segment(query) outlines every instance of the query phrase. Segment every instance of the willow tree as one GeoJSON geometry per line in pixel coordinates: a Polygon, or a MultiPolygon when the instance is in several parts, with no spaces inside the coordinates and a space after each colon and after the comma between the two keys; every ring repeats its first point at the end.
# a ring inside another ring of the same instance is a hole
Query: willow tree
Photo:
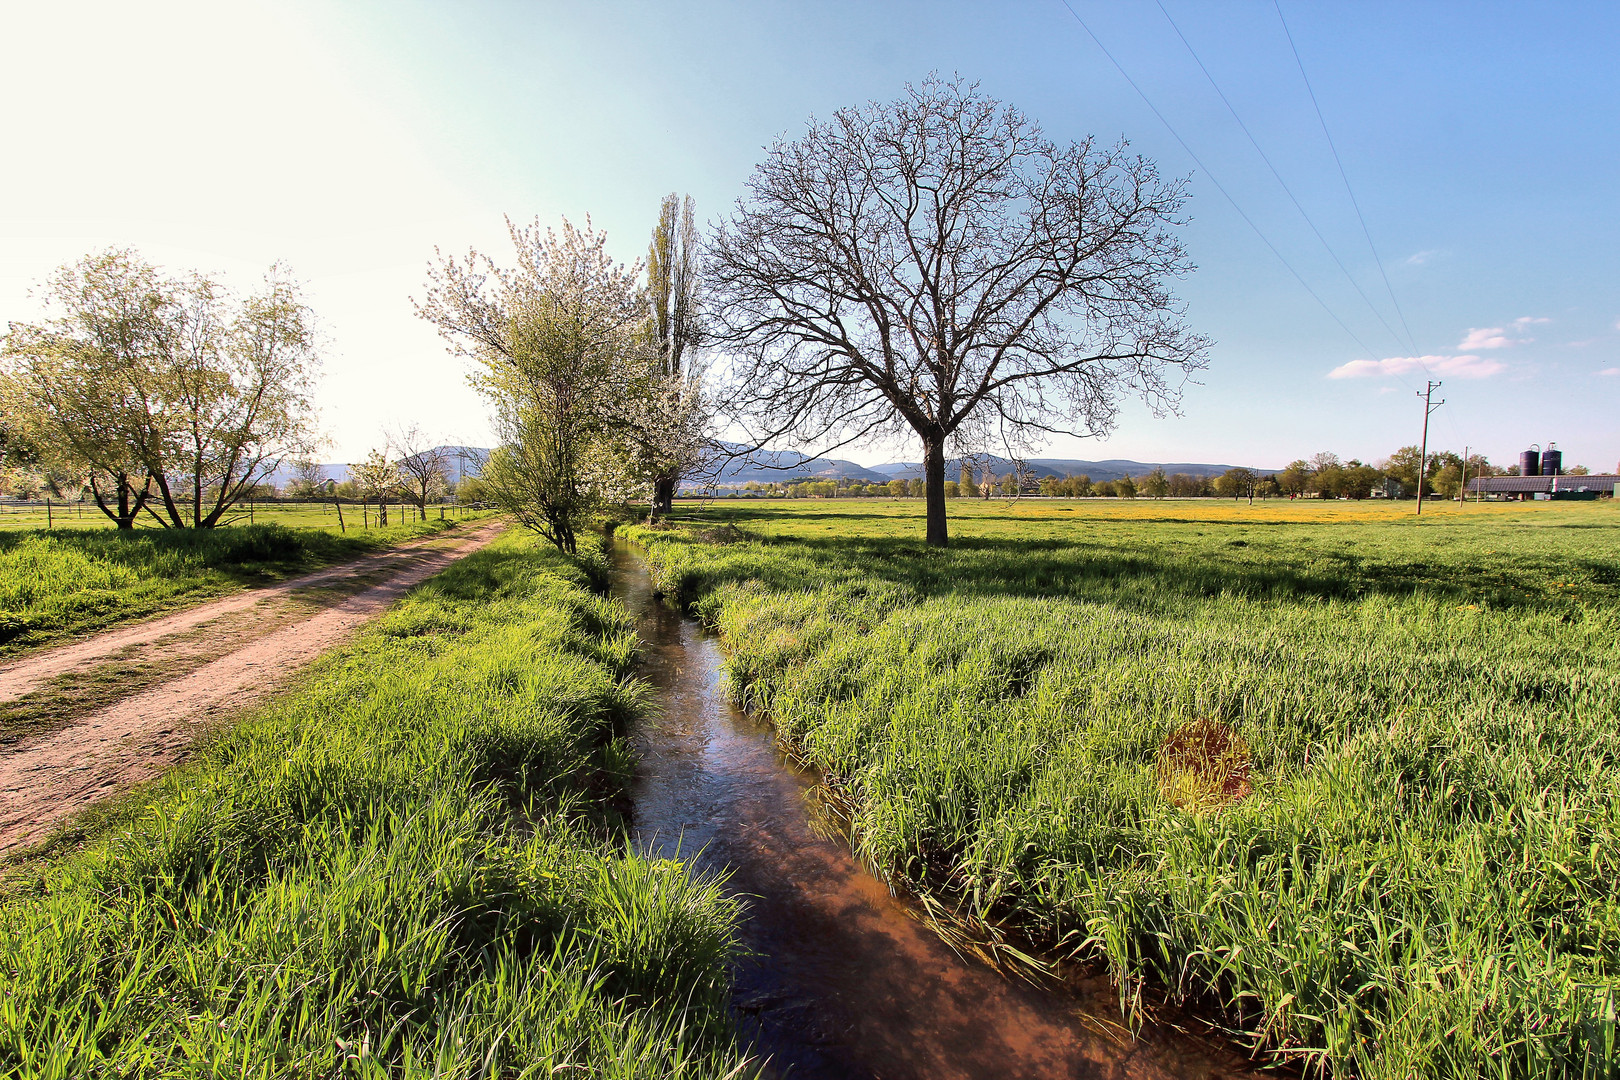
{"type": "Polygon", "coordinates": [[[11,323],[3,348],[8,408],[50,460],[85,476],[97,504],[121,528],[130,528],[142,510],[169,528],[213,528],[284,460],[312,446],[309,394],[318,362],[312,314],[281,267],[272,267],[261,290],[243,299],[203,275],[165,276],[130,250],[111,249],[61,268],[45,283],[44,296],[51,317],[37,324],[11,323]]]}
{"type": "Polygon", "coordinates": [[[712,238],[704,272],[714,300],[706,306],[714,336],[732,356],[725,397],[757,445],[786,439],[830,448],[879,435],[912,434],[922,440],[929,544],[947,544],[944,476],[947,445],[967,452],[999,444],[1012,452],[1056,433],[1091,437],[1112,430],[1122,395],[1138,392],[1155,411],[1175,410],[1184,373],[1202,365],[1205,341],[1189,331],[1167,283],[1192,269],[1174,232],[1183,201],[1182,183],[1162,180],[1150,161],[1089,140],[1055,145],[1024,115],[960,83],[930,78],[894,103],[842,109],[795,140],[777,142],[756,169],[735,212],[712,238]]]}

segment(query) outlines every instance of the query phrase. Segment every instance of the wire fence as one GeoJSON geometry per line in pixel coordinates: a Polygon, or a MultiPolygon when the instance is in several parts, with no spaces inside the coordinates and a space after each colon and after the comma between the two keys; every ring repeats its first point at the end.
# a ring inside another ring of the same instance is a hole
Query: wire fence
{"type": "MultiPolygon", "coordinates": [[[[249,500],[232,508],[221,521],[222,526],[274,523],[295,526],[366,530],[423,519],[456,520],[489,509],[484,503],[428,503],[424,509],[412,503],[390,500],[385,503],[362,499],[314,500],[273,498],[249,500]]],[[[92,500],[22,499],[0,497],[0,530],[71,528],[111,528],[114,523],[92,500]]],[[[136,520],[136,528],[162,528],[164,522],[144,510],[136,520]]]]}

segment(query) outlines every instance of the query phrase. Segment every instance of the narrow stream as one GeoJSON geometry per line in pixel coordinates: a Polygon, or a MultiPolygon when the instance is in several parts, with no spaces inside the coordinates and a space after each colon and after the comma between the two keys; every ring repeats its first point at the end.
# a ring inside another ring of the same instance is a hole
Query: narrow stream
{"type": "Polygon", "coordinates": [[[642,674],[660,690],[663,713],[635,735],[641,761],[632,793],[635,843],[648,854],[695,859],[700,867],[731,870],[730,887],[749,901],[741,938],[754,956],[739,969],[733,1003],[745,1040],[791,1078],[881,1078],[1216,1077],[1249,1074],[1247,1062],[1226,1048],[1174,1030],[1148,1030],[1134,1040],[1125,1032],[1111,991],[1099,984],[1089,993],[1031,987],[952,951],[854,858],[845,841],[813,826],[806,800],[818,781],[778,752],[770,729],[734,708],[721,692],[721,654],[716,641],[696,623],[658,601],[641,559],[622,541],[614,550],[613,592],[637,619],[645,645],[642,674]]]}

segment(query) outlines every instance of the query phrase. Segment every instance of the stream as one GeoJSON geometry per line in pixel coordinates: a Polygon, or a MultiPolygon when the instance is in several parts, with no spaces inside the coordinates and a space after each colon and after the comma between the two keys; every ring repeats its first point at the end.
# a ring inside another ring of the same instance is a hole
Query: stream
{"type": "Polygon", "coordinates": [[[730,871],[729,888],[748,903],[740,932],[748,955],[738,968],[732,1004],[743,1040],[791,1078],[869,1078],[1222,1077],[1254,1074],[1249,1062],[1225,1046],[1169,1027],[1148,1027],[1132,1039],[1107,981],[1043,988],[1006,977],[978,959],[957,954],[916,916],[914,908],[865,870],[836,831],[816,825],[811,807],[819,779],[779,752],[771,729],[732,706],[722,691],[722,656],[716,639],[695,621],[659,602],[641,559],[621,540],[614,547],[612,591],[635,617],[644,643],[641,675],[657,687],[663,711],[634,734],[640,761],[632,790],[634,843],[647,855],[684,858],[705,869],[730,871]]]}

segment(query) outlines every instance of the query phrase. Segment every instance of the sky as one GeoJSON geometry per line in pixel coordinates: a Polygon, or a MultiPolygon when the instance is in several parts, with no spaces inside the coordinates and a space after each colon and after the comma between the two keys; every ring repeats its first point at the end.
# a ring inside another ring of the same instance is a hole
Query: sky
{"type": "MultiPolygon", "coordinates": [[[[1374,462],[1420,437],[1425,381],[1441,380],[1430,445],[1481,452],[1504,464],[1529,445],[1556,442],[1568,463],[1609,471],[1620,461],[1620,218],[1614,203],[1620,167],[1620,6],[1609,4],[1359,3],[1019,0],[997,3],[630,3],[360,2],[38,4],[0,0],[0,322],[41,317],[31,290],[56,267],[111,245],[132,247],[163,268],[213,272],[245,292],[279,259],[302,281],[326,342],[318,402],[333,461],[357,461],[393,427],[413,423],[447,441],[489,444],[486,410],[432,328],[413,315],[434,250],[508,252],[504,220],[593,220],[621,260],[641,258],[663,194],[691,193],[703,222],[726,215],[768,146],[841,107],[891,99],[932,71],[958,74],[1022,109],[1055,140],[1124,138],[1190,190],[1184,241],[1198,269],[1178,286],[1190,325],[1215,343],[1177,418],[1129,405],[1109,438],[1053,440],[1050,456],[1234,463],[1274,468],[1323,450],[1374,462]]],[[[842,451],[863,464],[918,456],[901,443],[842,451]]]]}

